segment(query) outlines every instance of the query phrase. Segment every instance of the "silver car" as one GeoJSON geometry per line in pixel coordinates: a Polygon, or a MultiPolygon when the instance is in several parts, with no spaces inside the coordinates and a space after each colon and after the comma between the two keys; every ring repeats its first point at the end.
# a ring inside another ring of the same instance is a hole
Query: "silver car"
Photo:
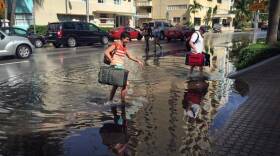
{"type": "Polygon", "coordinates": [[[10,36],[5,33],[6,32],[0,31],[0,56],[5,56],[14,55],[20,58],[26,58],[30,57],[34,49],[34,47],[28,39],[24,37],[14,36],[10,36]]]}

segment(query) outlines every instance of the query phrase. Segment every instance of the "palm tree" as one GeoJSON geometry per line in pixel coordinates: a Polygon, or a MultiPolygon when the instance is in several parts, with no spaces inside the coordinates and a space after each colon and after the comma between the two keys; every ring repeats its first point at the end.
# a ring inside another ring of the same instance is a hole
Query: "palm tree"
{"type": "Polygon", "coordinates": [[[190,5],[189,4],[188,11],[189,12],[190,12],[194,14],[194,19],[195,17],[195,13],[197,13],[199,9],[200,10],[201,10],[203,6],[199,3],[195,1],[194,0],[194,4],[190,5]]]}
{"type": "Polygon", "coordinates": [[[211,6],[208,10],[206,15],[204,19],[205,25],[207,25],[208,26],[210,21],[212,17],[212,10],[211,6]]]}
{"type": "Polygon", "coordinates": [[[10,25],[13,26],[15,25],[15,21],[16,15],[15,17],[16,11],[16,6],[17,0],[11,0],[12,2],[11,10],[10,21],[10,25]]]}
{"type": "Polygon", "coordinates": [[[249,9],[249,5],[254,1],[252,0],[237,0],[234,2],[235,12],[234,10],[235,15],[235,19],[236,23],[234,24],[236,28],[237,27],[242,27],[244,26],[246,22],[250,21],[251,17],[251,13],[249,9]]]}
{"type": "Polygon", "coordinates": [[[280,8],[280,0],[270,0],[269,5],[269,22],[268,29],[267,38],[266,42],[271,45],[275,44],[277,41],[278,28],[279,24],[280,8]]]}

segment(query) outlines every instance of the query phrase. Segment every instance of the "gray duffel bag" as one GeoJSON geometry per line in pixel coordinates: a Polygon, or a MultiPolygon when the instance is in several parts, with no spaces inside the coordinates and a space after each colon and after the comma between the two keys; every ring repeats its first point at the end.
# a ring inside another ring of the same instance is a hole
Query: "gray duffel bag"
{"type": "Polygon", "coordinates": [[[112,66],[101,66],[100,69],[98,77],[98,82],[102,84],[104,84],[116,86],[122,87],[126,85],[128,77],[128,75],[129,71],[125,69],[121,69],[115,68],[112,66]]]}

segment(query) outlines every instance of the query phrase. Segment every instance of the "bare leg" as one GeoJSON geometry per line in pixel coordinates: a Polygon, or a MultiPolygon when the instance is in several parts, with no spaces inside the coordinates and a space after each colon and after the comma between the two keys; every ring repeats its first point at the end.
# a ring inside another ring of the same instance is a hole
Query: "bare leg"
{"type": "Polygon", "coordinates": [[[122,103],[125,103],[125,98],[127,93],[127,89],[128,87],[127,86],[129,85],[127,85],[123,87],[121,91],[121,99],[122,103]]]}
{"type": "Polygon", "coordinates": [[[192,74],[195,66],[191,66],[190,73],[191,74],[192,74]]]}
{"type": "Polygon", "coordinates": [[[113,86],[111,91],[109,100],[112,101],[115,95],[116,91],[118,87],[117,86],[113,86]]]}

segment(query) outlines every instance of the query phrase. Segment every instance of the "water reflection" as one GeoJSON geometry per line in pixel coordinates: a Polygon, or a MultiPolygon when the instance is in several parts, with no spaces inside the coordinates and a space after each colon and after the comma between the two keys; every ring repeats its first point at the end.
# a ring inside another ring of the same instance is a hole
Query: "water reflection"
{"type": "Polygon", "coordinates": [[[118,156],[128,156],[127,147],[128,142],[129,138],[127,131],[127,122],[125,110],[125,105],[122,105],[120,109],[121,109],[121,113],[119,115],[116,106],[111,107],[112,110],[111,110],[114,117],[114,122],[112,123],[106,123],[101,127],[100,132],[100,136],[101,134],[103,144],[107,146],[110,151],[111,151],[118,156]]]}

